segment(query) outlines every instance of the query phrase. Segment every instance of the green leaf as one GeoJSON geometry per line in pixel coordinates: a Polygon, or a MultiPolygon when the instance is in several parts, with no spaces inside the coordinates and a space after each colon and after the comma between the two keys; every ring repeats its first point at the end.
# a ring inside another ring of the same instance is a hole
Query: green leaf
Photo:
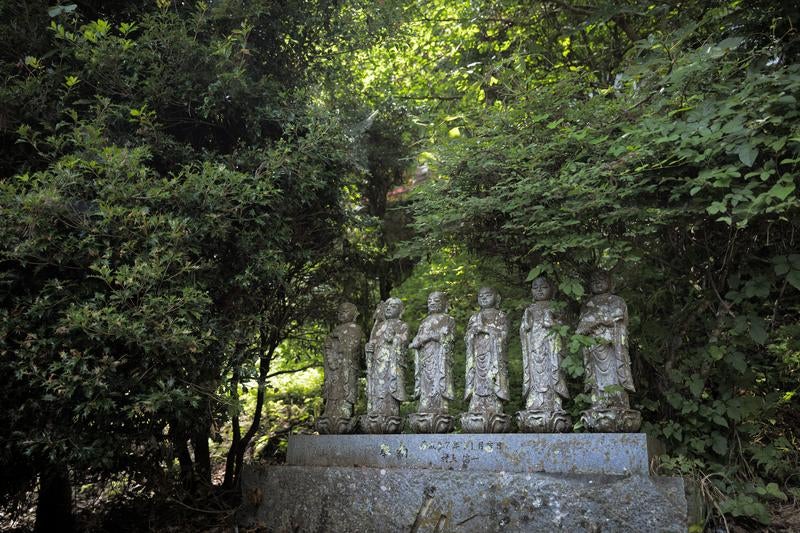
{"type": "Polygon", "coordinates": [[[704,388],[704,381],[700,376],[695,375],[690,382],[689,385],[690,392],[696,397],[700,397],[704,388]]]}
{"type": "Polygon", "coordinates": [[[758,344],[762,345],[766,342],[767,338],[767,334],[765,326],[764,320],[759,317],[755,317],[751,319],[750,330],[750,335],[753,340],[758,344]]]}
{"type": "Polygon", "coordinates": [[[719,415],[715,415],[711,418],[715,423],[723,427],[728,428],[728,424],[727,420],[723,417],[719,415]]]}
{"type": "Polygon", "coordinates": [[[737,151],[737,154],[741,162],[746,166],[751,167],[755,161],[758,155],[759,150],[753,146],[749,144],[744,144],[746,145],[741,145],[737,151]]]}
{"type": "Polygon", "coordinates": [[[720,434],[715,431],[712,435],[712,449],[720,455],[725,455],[728,450],[728,443],[726,438],[720,434]]]}
{"type": "Polygon", "coordinates": [[[58,16],[63,13],[68,13],[72,12],[76,10],[77,6],[76,4],[68,4],[64,5],[60,5],[54,6],[48,8],[48,14],[50,18],[54,18],[58,16]]]}
{"type": "Polygon", "coordinates": [[[777,484],[773,482],[771,482],[766,485],[765,490],[765,494],[773,498],[783,501],[787,501],[787,495],[783,492],[782,492],[777,484]]]}
{"type": "Polygon", "coordinates": [[[800,290],[800,270],[795,270],[793,269],[787,274],[786,279],[789,283],[797,289],[800,290]]]}
{"type": "Polygon", "coordinates": [[[740,352],[730,352],[725,358],[726,362],[732,366],[733,368],[742,373],[747,369],[747,364],[744,355],[740,352]]]}
{"type": "Polygon", "coordinates": [[[572,279],[566,279],[559,284],[559,290],[566,295],[572,297],[576,299],[580,299],[584,294],[584,290],[580,282],[576,280],[572,279]]]}
{"type": "Polygon", "coordinates": [[[729,37],[719,42],[716,46],[721,49],[734,49],[738,47],[743,41],[744,43],[744,38],[740,37],[729,37]]]}
{"type": "Polygon", "coordinates": [[[763,276],[758,276],[746,283],[743,291],[746,298],[751,298],[756,297],[763,300],[769,296],[770,288],[770,282],[763,276]]]}
{"type": "Polygon", "coordinates": [[[772,259],[774,266],[774,270],[775,274],[779,276],[783,276],[790,272],[791,266],[787,260],[786,256],[777,256],[772,259]]]}
{"type": "Polygon", "coordinates": [[[710,345],[708,348],[708,352],[711,357],[714,361],[719,361],[724,357],[725,353],[724,349],[717,345],[710,345]]]}
{"type": "Polygon", "coordinates": [[[784,182],[784,184],[776,184],[769,190],[768,194],[781,200],[785,200],[796,188],[794,183],[788,182],[784,182]]]}

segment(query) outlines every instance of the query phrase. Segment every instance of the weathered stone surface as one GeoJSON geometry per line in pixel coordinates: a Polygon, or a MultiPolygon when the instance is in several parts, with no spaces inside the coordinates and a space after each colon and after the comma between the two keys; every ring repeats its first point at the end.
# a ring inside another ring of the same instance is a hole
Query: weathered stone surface
{"type": "Polygon", "coordinates": [[[628,343],[628,312],[626,303],[622,298],[611,293],[613,280],[608,272],[598,271],[593,275],[590,285],[593,295],[583,306],[576,333],[593,337],[597,342],[583,348],[586,390],[591,393],[592,407],[583,413],[581,420],[588,430],[599,432],[637,432],[641,425],[641,414],[637,411],[630,409],[628,392],[635,392],[628,343]]]}
{"type": "Polygon", "coordinates": [[[402,425],[400,414],[400,403],[407,400],[404,378],[409,337],[409,326],[400,319],[403,312],[403,303],[397,298],[389,298],[378,307],[383,311],[384,320],[375,324],[369,341],[365,346],[367,369],[367,413],[359,419],[363,430],[371,433],[390,432],[399,432],[402,425]]]}
{"type": "Polygon", "coordinates": [[[364,342],[364,336],[360,326],[355,323],[358,313],[356,306],[348,301],[339,305],[338,313],[339,323],[326,338],[324,348],[324,376],[323,395],[325,402],[325,410],[315,423],[318,433],[329,434],[352,433],[357,425],[357,419],[353,415],[353,408],[358,398],[358,365],[360,350],[364,342]]]}
{"type": "Polygon", "coordinates": [[[415,372],[414,398],[419,400],[417,413],[422,416],[417,418],[411,417],[410,421],[419,423],[411,425],[415,432],[447,432],[452,430],[452,423],[439,425],[442,431],[437,431],[437,425],[425,423],[428,418],[436,418],[431,415],[447,415],[449,402],[454,399],[454,390],[452,370],[453,351],[455,343],[455,320],[447,314],[448,302],[445,294],[437,291],[430,294],[428,298],[428,306],[429,314],[421,323],[417,334],[409,346],[414,350],[415,372]]]}
{"type": "Polygon", "coordinates": [[[686,530],[686,503],[681,478],[649,478],[645,476],[596,476],[450,471],[431,469],[397,469],[291,466],[260,467],[252,465],[245,469],[243,480],[244,505],[239,516],[240,525],[265,527],[269,532],[423,532],[432,531],[473,532],[561,531],[580,532],[643,531],[674,532],[686,530]]]}
{"type": "Polygon", "coordinates": [[[503,404],[509,400],[508,375],[508,350],[509,320],[506,314],[498,308],[502,299],[496,289],[489,287],[484,287],[479,290],[477,300],[481,309],[470,318],[465,335],[466,355],[466,369],[465,400],[469,401],[468,412],[461,417],[463,431],[472,433],[479,431],[489,432],[506,431],[511,427],[502,423],[503,417],[497,419],[495,415],[503,415],[503,404]],[[493,418],[501,422],[492,424],[493,418]]]}
{"type": "Polygon", "coordinates": [[[557,329],[564,325],[558,309],[552,299],[555,289],[546,277],[538,277],[532,283],[532,294],[534,302],[525,309],[520,328],[520,335],[523,365],[523,394],[527,411],[555,411],[562,412],[562,398],[569,398],[565,373],[562,367],[564,343],[557,329]]]}
{"type": "Polygon", "coordinates": [[[288,465],[323,466],[364,466],[380,468],[422,468],[502,472],[626,475],[633,474],[647,476],[650,462],[647,436],[642,433],[591,434],[475,434],[425,435],[411,434],[389,435],[296,435],[289,438],[287,461],[288,465]]]}

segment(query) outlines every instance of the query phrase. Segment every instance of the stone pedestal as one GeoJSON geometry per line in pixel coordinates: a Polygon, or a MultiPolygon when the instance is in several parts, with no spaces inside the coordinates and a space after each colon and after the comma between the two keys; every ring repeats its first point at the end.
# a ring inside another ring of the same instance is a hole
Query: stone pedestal
{"type": "Polygon", "coordinates": [[[640,430],[642,420],[641,413],[635,410],[615,407],[610,407],[606,408],[594,408],[587,410],[582,413],[581,420],[586,428],[590,431],[595,432],[631,432],[640,430]]]}
{"type": "Polygon", "coordinates": [[[403,421],[400,416],[394,416],[375,414],[367,414],[361,416],[359,420],[359,427],[364,433],[373,434],[392,434],[401,433],[403,421]]]}
{"type": "Polygon", "coordinates": [[[453,430],[454,424],[454,418],[448,414],[438,413],[424,413],[412,413],[407,416],[407,424],[409,429],[415,433],[448,433],[453,430]]]}
{"type": "Polygon", "coordinates": [[[239,517],[242,526],[263,526],[269,531],[378,531],[382,532],[435,531],[686,531],[686,502],[681,478],[653,478],[649,476],[649,442],[644,434],[403,434],[399,435],[351,435],[297,436],[290,438],[286,466],[246,466],[243,478],[244,505],[239,517]]]}
{"type": "Polygon", "coordinates": [[[572,427],[572,421],[568,414],[564,411],[530,410],[525,411],[519,411],[516,416],[518,428],[521,432],[532,433],[559,433],[568,432],[572,427]]]}
{"type": "Polygon", "coordinates": [[[358,425],[358,419],[354,417],[349,418],[343,417],[339,417],[319,416],[315,425],[315,429],[321,434],[346,434],[353,433],[356,429],[358,425]]]}
{"type": "Polygon", "coordinates": [[[467,412],[460,415],[460,420],[463,433],[505,433],[511,430],[511,419],[509,415],[501,413],[488,414],[467,412]]]}

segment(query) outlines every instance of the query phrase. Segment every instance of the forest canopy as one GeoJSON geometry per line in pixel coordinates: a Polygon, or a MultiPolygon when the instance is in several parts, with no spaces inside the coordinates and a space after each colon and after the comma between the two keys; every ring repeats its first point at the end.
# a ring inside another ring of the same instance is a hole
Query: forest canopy
{"type": "MultiPolygon", "coordinates": [[[[666,443],[661,472],[694,480],[706,510],[696,525],[797,527],[800,354],[800,202],[798,198],[800,57],[798,8],[788,3],[750,1],[681,2],[396,0],[60,2],[0,1],[0,142],[0,372],[3,388],[0,495],[10,506],[38,492],[37,529],[72,521],[70,486],[127,484],[154,501],[176,498],[193,506],[235,507],[243,461],[256,442],[270,439],[279,414],[269,408],[269,399],[306,379],[299,371],[319,364],[322,337],[332,326],[337,301],[353,301],[368,332],[376,304],[392,295],[403,298],[412,327],[423,318],[427,291],[446,290],[461,334],[480,285],[497,286],[515,329],[529,300],[529,281],[544,273],[555,281],[566,315],[575,319],[588,291],[588,277],[596,268],[611,270],[630,311],[635,407],[644,413],[644,431],[666,443]]],[[[588,404],[582,389],[581,336],[565,330],[573,416],[588,404]]],[[[283,431],[301,431],[319,408],[319,388],[305,387],[302,422],[283,431]]],[[[519,344],[511,343],[512,386],[519,390],[519,344]]]]}

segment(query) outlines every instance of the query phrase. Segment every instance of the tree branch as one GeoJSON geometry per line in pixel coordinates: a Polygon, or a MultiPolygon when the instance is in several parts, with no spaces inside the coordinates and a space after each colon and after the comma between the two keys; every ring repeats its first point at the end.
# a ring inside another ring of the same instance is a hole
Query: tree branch
{"type": "Polygon", "coordinates": [[[322,366],[318,363],[314,363],[303,367],[292,369],[277,371],[266,376],[267,379],[280,375],[301,372],[313,368],[317,368],[322,366]]]}

